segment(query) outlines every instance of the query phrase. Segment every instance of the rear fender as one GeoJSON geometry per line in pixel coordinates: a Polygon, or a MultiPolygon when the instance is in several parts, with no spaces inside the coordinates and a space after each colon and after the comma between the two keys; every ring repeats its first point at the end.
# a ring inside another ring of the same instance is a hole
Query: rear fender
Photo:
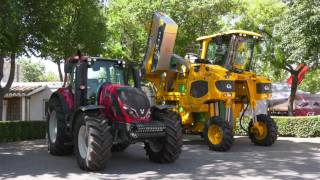
{"type": "Polygon", "coordinates": [[[50,99],[57,98],[58,98],[62,106],[64,113],[68,114],[69,113],[73,110],[73,106],[70,106],[67,101],[63,94],[58,91],[54,92],[50,97],[50,99]]]}
{"type": "Polygon", "coordinates": [[[59,99],[59,101],[62,107],[64,115],[64,119],[66,126],[67,124],[66,132],[69,136],[70,134],[70,121],[73,110],[73,96],[70,91],[64,89],[67,89],[65,88],[60,88],[50,96],[50,99],[54,99],[55,98],[59,99]]]}

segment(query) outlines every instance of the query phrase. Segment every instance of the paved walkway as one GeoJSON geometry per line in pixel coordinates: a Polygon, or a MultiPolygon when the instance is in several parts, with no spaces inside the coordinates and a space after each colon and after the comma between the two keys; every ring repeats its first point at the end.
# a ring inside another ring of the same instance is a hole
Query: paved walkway
{"type": "Polygon", "coordinates": [[[243,137],[237,138],[232,149],[228,152],[221,153],[210,151],[200,138],[193,136],[187,139],[183,148],[183,152],[179,160],[172,164],[156,164],[148,161],[145,154],[142,144],[131,145],[125,152],[114,154],[104,171],[93,173],[81,171],[78,167],[74,156],[57,157],[49,155],[44,140],[28,141],[12,143],[4,143],[0,144],[0,179],[65,179],[75,180],[88,179],[196,179],[286,179],[320,179],[320,138],[311,138],[307,139],[293,138],[280,138],[273,147],[259,147],[252,145],[247,137],[243,137]]]}

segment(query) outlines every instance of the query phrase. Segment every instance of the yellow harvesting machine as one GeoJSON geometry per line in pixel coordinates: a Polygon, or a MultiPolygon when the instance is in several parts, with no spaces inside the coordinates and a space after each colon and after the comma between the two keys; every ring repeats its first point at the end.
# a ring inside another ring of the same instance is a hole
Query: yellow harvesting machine
{"type": "Polygon", "coordinates": [[[173,53],[178,26],[171,18],[164,14],[158,12],[153,15],[152,21],[149,32],[148,45],[142,68],[142,77],[150,83],[153,90],[155,103],[160,106],[173,109],[180,115],[185,134],[198,134],[203,137],[211,150],[220,151],[227,151],[232,146],[234,133],[238,120],[241,120],[249,105],[251,119],[247,132],[252,142],[257,145],[269,146],[273,144],[277,137],[277,128],[275,123],[266,113],[266,109],[257,109],[257,102],[263,102],[271,97],[271,80],[252,72],[254,47],[260,42],[261,35],[253,32],[238,30],[229,31],[208,36],[204,36],[197,39],[201,47],[199,54],[188,54],[183,58],[173,53]]]}

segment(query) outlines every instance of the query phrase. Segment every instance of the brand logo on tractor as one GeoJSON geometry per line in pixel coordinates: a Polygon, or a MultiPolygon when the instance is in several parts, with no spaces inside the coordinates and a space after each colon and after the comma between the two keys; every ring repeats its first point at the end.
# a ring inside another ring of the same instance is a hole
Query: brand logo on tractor
{"type": "Polygon", "coordinates": [[[140,109],[139,112],[140,110],[140,114],[144,114],[144,109],[140,109]]]}
{"type": "Polygon", "coordinates": [[[226,88],[228,89],[232,89],[232,85],[228,83],[227,85],[226,83],[226,88]]]}

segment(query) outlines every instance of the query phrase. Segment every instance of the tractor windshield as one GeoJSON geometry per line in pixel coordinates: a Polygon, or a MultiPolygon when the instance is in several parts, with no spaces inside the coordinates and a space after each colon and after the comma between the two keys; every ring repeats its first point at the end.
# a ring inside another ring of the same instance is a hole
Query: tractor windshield
{"type": "Polygon", "coordinates": [[[232,36],[229,35],[225,36],[218,36],[212,39],[212,41],[208,45],[206,60],[207,63],[212,64],[223,66],[232,69],[239,71],[247,70],[246,71],[251,70],[251,63],[253,55],[254,44],[256,40],[249,36],[245,37],[234,35],[232,36]]]}
{"type": "Polygon", "coordinates": [[[87,74],[88,79],[87,80],[87,95],[88,99],[95,99],[99,89],[102,84],[108,82],[114,84],[125,84],[124,71],[123,67],[120,66],[120,65],[113,61],[102,60],[98,60],[88,67],[87,74]]]}
{"type": "Polygon", "coordinates": [[[254,39],[251,38],[239,37],[234,51],[234,58],[232,62],[232,65],[233,69],[242,70],[250,70],[251,63],[253,55],[254,43],[254,39]]]}

